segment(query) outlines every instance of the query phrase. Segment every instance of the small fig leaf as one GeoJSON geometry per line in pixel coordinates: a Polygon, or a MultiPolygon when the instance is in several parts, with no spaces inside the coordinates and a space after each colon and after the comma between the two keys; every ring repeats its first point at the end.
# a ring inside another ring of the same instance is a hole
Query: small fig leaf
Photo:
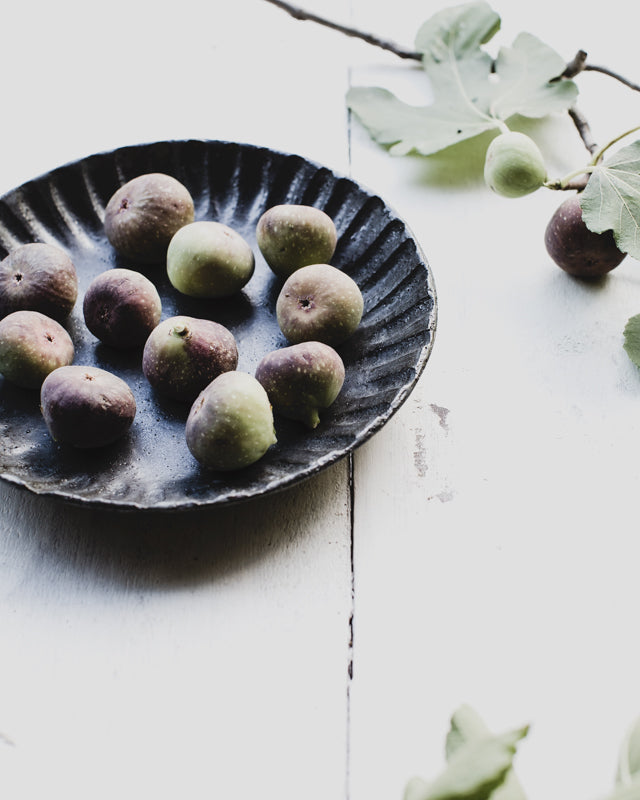
{"type": "Polygon", "coordinates": [[[501,17],[485,2],[470,2],[465,4],[443,9],[424,22],[418,31],[415,40],[416,50],[435,63],[479,57],[481,45],[489,42],[501,27],[501,17]]]}
{"type": "MultiPolygon", "coordinates": [[[[624,785],[640,779],[640,717],[638,717],[628,730],[620,749],[616,778],[617,784],[624,785]]],[[[625,330],[625,347],[634,363],[640,365],[640,314],[630,319],[625,330]]]]}
{"type": "Polygon", "coordinates": [[[444,770],[430,783],[413,778],[408,786],[410,800],[488,800],[503,783],[510,771],[518,742],[527,734],[529,727],[525,727],[496,736],[490,734],[480,739],[465,744],[457,749],[450,757],[444,770]]]}
{"type": "MultiPolygon", "coordinates": [[[[491,732],[479,714],[471,707],[465,704],[459,707],[452,716],[449,731],[446,738],[446,745],[445,749],[447,760],[451,759],[457,752],[466,745],[491,737],[491,732]]],[[[491,795],[491,800],[526,800],[526,795],[512,767],[507,773],[502,783],[491,795]]]]}
{"type": "MultiPolygon", "coordinates": [[[[632,317],[628,320],[624,329],[624,348],[632,362],[640,368],[640,314],[632,317]]],[[[640,731],[636,734],[635,749],[635,758],[636,768],[640,768],[640,731]]],[[[621,766],[618,771],[621,772],[621,766]]]]}
{"type": "Polygon", "coordinates": [[[610,158],[594,167],[580,200],[585,225],[591,230],[598,233],[611,229],[619,249],[635,258],[640,258],[640,139],[618,151],[610,158]]]}
{"type": "Polygon", "coordinates": [[[441,11],[422,25],[416,37],[416,49],[423,54],[423,66],[433,89],[434,103],[424,107],[408,105],[383,88],[352,87],[347,94],[347,104],[375,140],[386,146],[396,155],[415,153],[429,155],[485,132],[500,128],[505,120],[514,115],[538,118],[571,106],[577,95],[577,86],[570,80],[554,80],[562,71],[565,62],[557,53],[530,34],[520,34],[510,49],[502,48],[496,62],[481,46],[491,39],[500,26],[500,17],[484,2],[472,2],[441,11]]]}
{"type": "Polygon", "coordinates": [[[617,785],[613,792],[606,796],[605,800],[640,800],[640,776],[637,776],[636,778],[625,784],[621,784],[617,785]]]}

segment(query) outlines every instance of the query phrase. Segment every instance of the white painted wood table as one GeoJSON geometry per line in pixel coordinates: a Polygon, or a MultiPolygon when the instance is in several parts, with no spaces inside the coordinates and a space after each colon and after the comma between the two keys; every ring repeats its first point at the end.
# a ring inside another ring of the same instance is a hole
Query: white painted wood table
{"type": "MultiPolygon", "coordinates": [[[[528,722],[533,726],[517,757],[518,773],[532,800],[600,797],[611,788],[619,741],[640,707],[637,607],[640,376],[621,346],[626,318],[640,311],[640,271],[630,258],[599,286],[574,282],[552,264],[543,246],[543,228],[560,199],[549,190],[512,202],[488,193],[477,166],[450,171],[444,159],[395,158],[373,143],[346,110],[344,93],[351,85],[383,85],[413,103],[429,98],[420,70],[373,46],[290,16],[262,0],[146,4],[116,0],[95,12],[77,1],[14,3],[0,50],[3,105],[0,193],[71,160],[132,143],[189,138],[236,140],[301,154],[361,181],[392,205],[417,235],[435,275],[440,314],[433,353],[415,392],[386,426],[350,458],[292,489],[238,506],[180,514],[121,514],[63,504],[5,484],[0,487],[0,794],[6,800],[145,798],[323,800],[398,800],[410,775],[433,776],[443,764],[442,746],[451,711],[468,701],[498,730],[528,722]]],[[[639,81],[636,29],[627,0],[611,0],[597,15],[576,2],[496,3],[504,22],[495,44],[510,44],[521,29],[533,32],[569,59],[582,47],[592,59],[639,81]]],[[[412,46],[417,27],[441,5],[408,0],[376,5],[363,0],[306,0],[304,8],[412,46]]],[[[599,74],[582,74],[580,104],[600,142],[640,121],[640,96],[599,74]]],[[[568,116],[531,126],[554,173],[584,162],[585,151],[568,116]]]]}

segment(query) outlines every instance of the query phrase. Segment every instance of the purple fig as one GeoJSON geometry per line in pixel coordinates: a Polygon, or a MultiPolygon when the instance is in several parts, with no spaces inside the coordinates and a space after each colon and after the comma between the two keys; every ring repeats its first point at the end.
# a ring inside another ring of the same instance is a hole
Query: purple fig
{"type": "Polygon", "coordinates": [[[29,310],[38,311],[58,321],[65,321],[76,303],[78,291],[78,281],[75,267],[69,256],[58,247],[43,243],[28,243],[18,247],[7,255],[0,263],[0,318],[16,310],[29,310]]]}
{"type": "Polygon", "coordinates": [[[350,276],[335,267],[325,264],[314,264],[297,269],[284,283],[276,303],[277,321],[282,332],[289,342],[293,344],[305,341],[318,341],[334,346],[343,342],[355,332],[361,320],[363,312],[363,298],[358,286],[350,276]]]}
{"type": "Polygon", "coordinates": [[[106,446],[121,438],[129,429],[135,417],[136,405],[134,395],[126,382],[108,371],[88,366],[72,365],[59,368],[50,373],[42,384],[40,398],[42,415],[52,437],[57,442],[84,449],[106,446]]]}
{"type": "Polygon", "coordinates": [[[108,240],[119,254],[138,263],[151,263],[164,262],[168,245],[172,237],[179,228],[193,221],[195,212],[192,196],[186,187],[176,179],[163,173],[147,173],[136,177],[124,184],[112,195],[105,209],[104,229],[108,240]]]}
{"type": "Polygon", "coordinates": [[[154,389],[160,394],[179,401],[192,403],[202,389],[221,373],[235,370],[238,362],[238,351],[234,336],[226,327],[211,320],[176,315],[161,322],[150,334],[144,346],[142,364],[143,373],[154,389]]]}
{"type": "Polygon", "coordinates": [[[315,428],[320,422],[319,410],[328,408],[336,399],[343,385],[345,377],[344,363],[338,353],[331,346],[315,341],[307,341],[271,352],[262,358],[256,370],[256,378],[266,390],[274,410],[285,417],[303,422],[310,428],[315,428]]]}
{"type": "Polygon", "coordinates": [[[140,272],[122,268],[115,268],[102,273],[93,280],[85,293],[83,304],[84,320],[90,332],[105,344],[120,349],[140,347],[144,345],[150,333],[160,321],[162,310],[161,299],[154,284],[140,272]]]}

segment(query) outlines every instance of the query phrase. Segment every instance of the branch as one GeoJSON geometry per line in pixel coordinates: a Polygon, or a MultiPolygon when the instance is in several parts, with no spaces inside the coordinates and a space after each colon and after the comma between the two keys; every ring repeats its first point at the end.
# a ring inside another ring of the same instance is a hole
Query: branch
{"type": "Polygon", "coordinates": [[[590,126],[588,122],[581,112],[574,106],[568,109],[568,112],[587,150],[592,154],[593,156],[599,147],[593,138],[590,126]]]}
{"type": "Polygon", "coordinates": [[[311,21],[342,33],[350,37],[357,38],[378,47],[391,52],[403,59],[422,61],[422,53],[403,48],[395,43],[357,29],[339,24],[309,12],[282,0],[265,0],[290,14],[294,19],[302,21],[311,21]]]}
{"type": "Polygon", "coordinates": [[[589,64],[585,64],[584,71],[589,71],[598,72],[613,78],[635,91],[640,91],[640,85],[632,82],[619,74],[605,67],[589,64]]]}

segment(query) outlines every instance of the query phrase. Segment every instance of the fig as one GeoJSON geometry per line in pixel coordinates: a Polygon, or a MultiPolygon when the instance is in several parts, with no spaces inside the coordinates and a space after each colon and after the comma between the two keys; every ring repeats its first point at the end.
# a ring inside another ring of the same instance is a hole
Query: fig
{"type": "Polygon", "coordinates": [[[574,194],[565,199],[555,211],[546,227],[544,240],[547,251],[555,263],[565,271],[575,277],[590,280],[599,279],[620,264],[625,257],[625,253],[618,249],[612,231],[608,230],[602,233],[595,233],[588,228],[583,220],[579,194],[574,194]]]}
{"type": "Polygon", "coordinates": [[[222,373],[235,370],[238,362],[238,353],[235,337],[226,327],[214,321],[181,315],[169,318],[160,323],[150,334],[144,346],[142,362],[143,373],[153,388],[160,394],[178,401],[192,403],[199,393],[215,378],[222,373]]]}
{"type": "Polygon", "coordinates": [[[528,135],[518,132],[510,131],[498,135],[491,141],[485,157],[484,176],[487,185],[498,194],[510,198],[517,198],[535,191],[543,185],[547,176],[546,168],[543,157],[536,143],[528,135]]]}
{"type": "Polygon", "coordinates": [[[255,258],[251,247],[241,235],[228,226],[215,221],[203,220],[186,225],[175,234],[170,243],[167,253],[167,274],[172,285],[181,293],[192,297],[207,298],[227,297],[237,293],[243,288],[252,276],[255,268],[255,258]]]}
{"type": "Polygon", "coordinates": [[[22,245],[9,253],[0,263],[0,318],[19,310],[29,310],[38,311],[58,321],[62,322],[68,317],[76,302],[78,293],[78,281],[76,269],[71,259],[62,249],[50,244],[34,242],[22,245]]]}
{"type": "Polygon", "coordinates": [[[293,204],[282,204],[270,208],[264,212],[257,223],[256,232],[258,246],[268,265],[277,276],[285,278],[298,268],[311,264],[329,262],[335,251],[337,240],[336,226],[330,216],[320,209],[312,206],[293,204]]]}
{"type": "Polygon", "coordinates": [[[314,340],[333,346],[342,343],[354,333],[360,323],[363,312],[363,297],[357,284],[351,277],[337,268],[326,264],[313,264],[298,269],[287,278],[276,301],[276,316],[281,331],[291,344],[314,340]]]}
{"type": "Polygon", "coordinates": [[[315,341],[307,341],[273,351],[262,358],[256,370],[255,376],[264,388],[275,411],[288,418],[302,422],[313,430],[320,422],[319,410],[328,408],[336,399],[342,388],[345,377],[344,363],[338,353],[331,346],[315,341]]]}
{"type": "Polygon", "coordinates": [[[51,436],[57,442],[83,449],[102,447],[114,442],[128,431],[136,415],[136,401],[130,388],[124,380],[108,371],[90,366],[71,365],[58,368],[49,374],[42,384],[40,395],[41,412],[51,436]]]}
{"type": "Polygon", "coordinates": [[[60,323],[39,312],[30,310],[19,310],[9,314],[0,321],[0,372],[6,379],[19,386],[32,389],[39,388],[48,374],[57,368],[71,364],[74,357],[74,346],[70,336],[60,323]]]}
{"type": "Polygon", "coordinates": [[[147,173],[136,177],[122,185],[111,197],[105,209],[104,228],[107,239],[119,254],[138,263],[150,264],[164,261],[169,242],[178,229],[194,220],[194,202],[188,189],[178,179],[163,173],[147,173]]]}
{"type": "Polygon", "coordinates": [[[255,377],[247,373],[234,371],[225,373],[217,377],[201,392],[190,409],[185,428],[186,443],[193,456],[202,466],[215,470],[227,471],[240,469],[258,461],[276,441],[273,414],[267,393],[255,377]]]}
{"type": "Polygon", "coordinates": [[[83,312],[85,323],[90,332],[105,344],[120,349],[142,347],[152,331],[160,321],[162,310],[161,299],[155,286],[146,276],[139,272],[123,268],[115,268],[101,273],[90,284],[83,299],[83,312]]]}

